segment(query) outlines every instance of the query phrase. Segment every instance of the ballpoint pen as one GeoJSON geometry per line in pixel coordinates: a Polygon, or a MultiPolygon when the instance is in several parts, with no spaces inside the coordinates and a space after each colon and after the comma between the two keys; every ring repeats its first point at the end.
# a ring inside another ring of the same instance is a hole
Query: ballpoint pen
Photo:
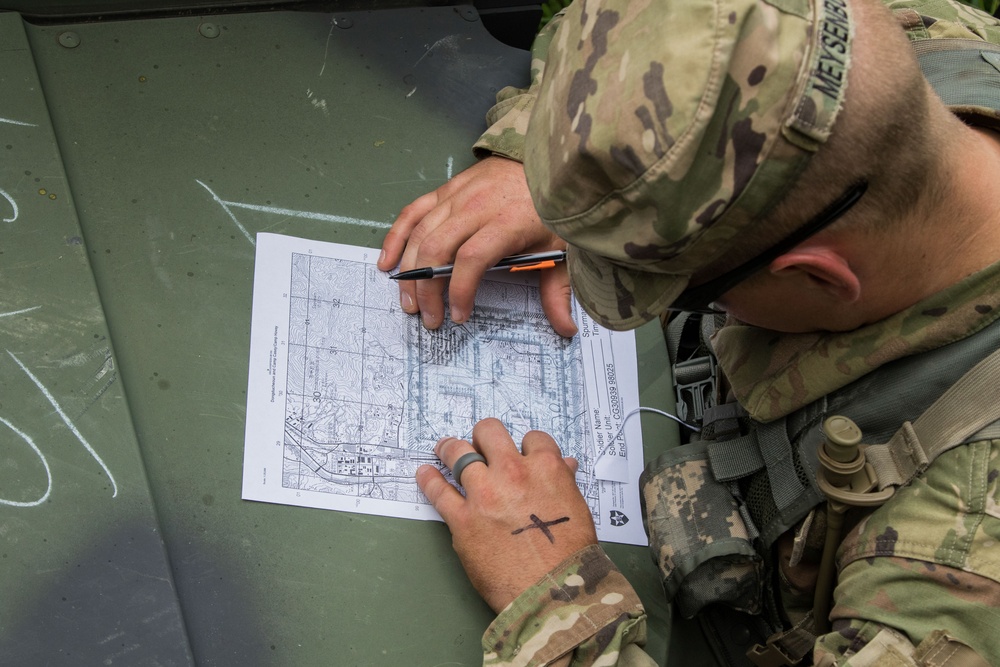
{"type": "MultiPolygon", "coordinates": [[[[518,271],[535,270],[553,268],[556,262],[564,261],[566,256],[566,250],[558,250],[509,256],[501,259],[492,267],[488,271],[507,269],[513,272],[518,271]]],[[[398,273],[389,277],[394,280],[416,280],[450,276],[455,265],[443,265],[445,266],[419,268],[398,273]]]]}

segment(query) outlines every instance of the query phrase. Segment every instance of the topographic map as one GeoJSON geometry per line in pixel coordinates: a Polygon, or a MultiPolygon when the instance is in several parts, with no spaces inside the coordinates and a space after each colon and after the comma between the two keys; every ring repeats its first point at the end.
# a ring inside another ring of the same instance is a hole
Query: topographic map
{"type": "Polygon", "coordinates": [[[493,416],[504,422],[518,444],[529,429],[550,433],[565,453],[579,460],[578,483],[591,508],[600,539],[644,545],[636,483],[642,463],[639,419],[626,422],[627,402],[637,403],[637,389],[624,378],[635,377],[635,353],[630,334],[614,334],[585,321],[578,335],[568,340],[555,334],[542,313],[536,286],[529,280],[484,280],[479,289],[474,313],[465,324],[446,323],[433,332],[399,309],[399,287],[374,265],[378,251],[260,233],[257,246],[245,452],[243,498],[407,518],[440,519],[414,482],[416,468],[426,463],[442,466],[432,451],[437,440],[447,435],[469,439],[475,422],[493,416]],[[625,442],[636,443],[630,453],[625,442]]]}

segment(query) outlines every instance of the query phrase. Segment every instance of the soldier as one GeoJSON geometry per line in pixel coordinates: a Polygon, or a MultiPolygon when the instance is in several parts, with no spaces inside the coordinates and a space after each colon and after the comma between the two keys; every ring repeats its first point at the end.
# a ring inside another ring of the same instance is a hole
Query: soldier
{"type": "MultiPolygon", "coordinates": [[[[875,0],[654,0],[577,2],[536,41],[532,89],[503,91],[478,148],[495,154],[405,209],[384,242],[382,268],[457,262],[449,292],[452,320],[467,319],[481,274],[502,255],[569,244],[568,273],[545,271],[545,310],[558,332],[572,334],[567,285],[591,315],[611,328],[632,328],[673,308],[726,311],[728,318],[711,343],[732,402],[706,413],[702,437],[651,462],[642,477],[647,529],[666,592],[683,615],[704,617],[709,627],[742,624],[757,633],[747,653],[753,664],[888,665],[1000,665],[1000,636],[991,629],[1000,601],[1000,423],[995,396],[997,369],[976,364],[1000,346],[1000,195],[993,178],[999,167],[1000,29],[995,20],[948,2],[893,1],[891,13],[875,0]],[[852,445],[869,442],[870,485],[815,475],[818,444],[852,445]],[[836,546],[836,588],[830,601],[836,546]]],[[[552,438],[536,431],[524,437],[521,454],[499,421],[486,420],[476,425],[471,442],[445,437],[435,451],[466,488],[462,496],[431,466],[418,469],[417,481],[451,528],[455,548],[475,588],[499,615],[483,637],[484,664],[655,664],[643,651],[646,616],[633,590],[598,547],[588,508],[574,485],[575,461],[564,459],[552,438]]],[[[440,284],[401,286],[402,305],[433,329],[444,317],[440,284]]],[[[744,665],[743,649],[721,640],[717,651],[744,665]]]]}

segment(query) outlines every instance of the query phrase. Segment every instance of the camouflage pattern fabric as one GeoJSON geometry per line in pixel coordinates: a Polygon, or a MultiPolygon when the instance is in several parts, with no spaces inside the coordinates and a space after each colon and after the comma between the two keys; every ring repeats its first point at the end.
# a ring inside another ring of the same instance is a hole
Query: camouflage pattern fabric
{"type": "Polygon", "coordinates": [[[532,77],[529,89],[503,88],[487,118],[491,126],[473,148],[478,156],[490,153],[524,161],[535,204],[544,222],[571,244],[568,260],[576,298],[593,317],[611,329],[633,328],[659,315],[685,287],[691,273],[746,247],[748,236],[770,245],[753,223],[777,201],[830,132],[846,88],[850,25],[844,0],[742,0],[721,5],[715,0],[660,0],[641,2],[581,0],[556,17],[533,44],[532,77]],[[653,58],[643,76],[620,77],[620,64],[653,58]],[[657,22],[672,25],[671,40],[649,27],[657,22]],[[538,136],[525,142],[531,116],[538,136]],[[552,32],[561,26],[554,45],[552,32]]]}
{"type": "Polygon", "coordinates": [[[922,477],[898,491],[894,499],[866,518],[850,533],[838,552],[839,579],[832,611],[833,631],[819,639],[815,654],[849,658],[862,650],[884,627],[903,632],[915,645],[943,629],[994,665],[1000,664],[1000,635],[996,631],[995,617],[1000,609],[1000,561],[996,553],[1000,532],[1000,439],[969,444],[941,455],[922,477]]]}
{"type": "MultiPolygon", "coordinates": [[[[889,628],[883,628],[873,638],[862,650],[852,654],[848,659],[839,663],[840,667],[992,667],[989,663],[966,644],[942,631],[936,631],[930,635],[916,647],[903,635],[889,628]]],[[[836,664],[825,658],[831,658],[828,654],[821,662],[815,663],[817,667],[827,667],[836,664]]]]}
{"type": "MultiPolygon", "coordinates": [[[[994,664],[1000,664],[1000,635],[992,627],[1000,605],[1000,576],[995,542],[1000,538],[1000,441],[985,440],[943,454],[920,479],[866,519],[848,537],[839,555],[840,571],[832,613],[833,632],[818,638],[813,659],[823,666],[934,665],[935,647],[954,634],[994,664]],[[898,660],[878,643],[888,636],[903,648],[919,644],[915,657],[898,660]]],[[[850,334],[784,337],[731,323],[715,341],[743,404],[761,421],[778,418],[894,359],[928,350],[976,332],[1000,315],[1000,266],[994,266],[886,321],[850,334]]],[[[607,629],[592,628],[575,639],[559,630],[565,604],[549,595],[579,571],[579,554],[520,596],[493,623],[483,638],[484,664],[655,665],[640,649],[646,623],[628,583],[615,571],[586,588],[587,598],[573,598],[574,614],[587,617],[592,608],[603,610],[607,629]],[[608,595],[621,595],[620,607],[608,611],[604,602],[619,599],[608,595]],[[551,644],[551,649],[522,650],[551,644]]],[[[560,20],[552,21],[533,49],[532,84],[528,89],[504,88],[490,114],[491,127],[475,145],[476,155],[497,154],[522,161],[526,129],[545,67],[548,44],[560,20]]],[[[972,38],[1000,44],[996,20],[948,0],[886,0],[910,28],[911,39],[972,38]],[[906,12],[915,12],[918,21],[907,20],[906,12]]],[[[782,570],[783,600],[810,600],[809,558],[782,570]]]]}
{"type": "Polygon", "coordinates": [[[647,466],[640,478],[643,512],[650,544],[655,546],[654,556],[663,578],[664,591],[668,599],[675,601],[681,614],[688,619],[710,602],[719,602],[746,613],[760,613],[763,568],[761,559],[751,544],[747,528],[734,498],[725,485],[715,484],[706,447],[691,446],[666,452],[647,466]]]}
{"type": "MultiPolygon", "coordinates": [[[[534,104],[544,73],[550,41],[565,12],[556,15],[535,40],[532,47],[531,80],[528,88],[506,87],[497,93],[496,104],[487,114],[488,129],[473,146],[473,153],[479,157],[497,155],[523,162],[527,129],[534,104]]],[[[953,0],[883,0],[883,3],[899,15],[902,23],[907,26],[910,39],[914,41],[925,39],[964,39],[981,40],[1000,45],[1000,21],[953,0]],[[906,18],[915,15],[917,20],[906,18]]],[[[996,114],[996,110],[984,108],[981,113],[992,116],[996,114]]]]}
{"type": "MultiPolygon", "coordinates": [[[[907,665],[884,656],[851,659],[888,627],[917,645],[935,631],[945,630],[993,664],[1000,664],[1000,634],[985,630],[1000,607],[1000,563],[995,554],[1000,532],[1000,457],[1000,441],[985,441],[968,444],[940,456],[926,472],[852,530],[838,552],[838,582],[834,593],[833,632],[818,638],[813,661],[830,665],[907,665]]],[[[758,421],[767,422],[789,414],[896,359],[937,348],[975,333],[1000,318],[1000,261],[961,282],[885,320],[848,333],[780,334],[730,322],[712,340],[720,364],[741,404],[758,421]]],[[[785,559],[779,559],[785,611],[794,622],[798,616],[789,601],[804,601],[800,616],[811,608],[812,582],[819,554],[791,567],[785,559]]]]}
{"type": "MultiPolygon", "coordinates": [[[[1000,21],[964,4],[947,0],[884,0],[883,4],[890,8],[907,28],[911,40],[930,39],[951,39],[980,40],[1000,45],[1000,21]],[[918,23],[905,18],[910,13],[923,18],[918,23]]],[[[986,113],[994,112],[987,109],[986,113]]]]}
{"type": "Polygon", "coordinates": [[[570,244],[569,270],[577,300],[599,323],[613,329],[631,329],[661,314],[687,285],[694,272],[721,273],[721,261],[747,260],[748,245],[760,245],[771,231],[756,223],[779,201],[832,131],[846,92],[852,24],[845,0],[725,0],[651,0],[644,2],[585,0],[571,4],[550,44],[546,68],[528,129],[524,165],[534,204],[544,224],[570,244]],[[669,39],[656,25],[670,26],[669,39]]]}
{"type": "Polygon", "coordinates": [[[483,636],[484,665],[605,665],[654,666],[655,662],[640,649],[646,639],[646,616],[640,601],[623,576],[597,545],[579,551],[535,585],[523,593],[502,612],[483,636]]]}
{"type": "Polygon", "coordinates": [[[532,55],[529,88],[521,88],[509,86],[498,91],[495,105],[488,111],[486,119],[489,128],[473,146],[473,153],[480,158],[490,155],[496,155],[523,162],[527,128],[544,72],[549,45],[566,11],[564,11],[555,15],[546,25],[533,42],[531,51],[532,55]]]}

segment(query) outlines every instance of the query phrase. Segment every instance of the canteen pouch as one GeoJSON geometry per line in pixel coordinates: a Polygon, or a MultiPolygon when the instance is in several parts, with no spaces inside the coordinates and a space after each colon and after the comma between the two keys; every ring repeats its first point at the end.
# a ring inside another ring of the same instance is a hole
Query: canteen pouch
{"type": "Polygon", "coordinates": [[[754,614],[762,610],[763,562],[753,545],[740,505],[727,484],[718,482],[713,475],[707,451],[708,442],[696,442],[671,449],[658,457],[646,467],[640,478],[642,508],[649,536],[652,555],[659,569],[667,599],[674,601],[683,617],[691,618],[703,607],[711,603],[720,603],[740,611],[754,614]]]}

